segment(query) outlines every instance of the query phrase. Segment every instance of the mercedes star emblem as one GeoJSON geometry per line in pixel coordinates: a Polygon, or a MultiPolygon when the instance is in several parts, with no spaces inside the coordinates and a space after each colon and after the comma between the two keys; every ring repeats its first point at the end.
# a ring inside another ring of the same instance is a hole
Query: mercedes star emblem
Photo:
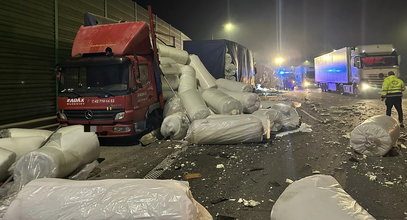
{"type": "Polygon", "coordinates": [[[85,117],[87,120],[91,120],[93,117],[93,112],[91,110],[87,110],[85,113],[85,117]]]}

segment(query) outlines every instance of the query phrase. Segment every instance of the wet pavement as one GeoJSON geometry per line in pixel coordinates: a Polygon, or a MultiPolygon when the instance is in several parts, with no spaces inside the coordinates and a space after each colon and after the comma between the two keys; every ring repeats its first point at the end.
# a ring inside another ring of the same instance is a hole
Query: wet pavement
{"type": "MultiPolygon", "coordinates": [[[[354,152],[349,146],[348,134],[356,126],[371,116],[385,113],[384,103],[378,99],[366,99],[332,93],[323,93],[317,90],[285,92],[277,99],[298,102],[302,104],[297,110],[305,123],[311,125],[313,130],[311,133],[296,133],[256,144],[228,145],[186,145],[182,143],[167,141],[161,141],[145,147],[138,146],[126,147],[102,147],[102,155],[105,159],[93,174],[92,179],[121,178],[142,178],[170,154],[185,149],[176,156],[172,156],[174,161],[167,170],[158,167],[159,179],[171,179],[182,180],[187,178],[194,198],[208,209],[213,216],[227,216],[239,219],[269,219],[273,204],[288,185],[287,180],[295,180],[317,173],[332,175],[353,198],[372,215],[378,219],[405,219],[407,210],[407,151],[404,144],[404,129],[398,146],[386,157],[365,157],[354,152]],[[249,207],[240,201],[244,199],[257,201],[254,207],[249,207]]],[[[407,110],[407,100],[404,100],[403,108],[407,110]]],[[[393,116],[397,115],[394,109],[393,116]]]]}

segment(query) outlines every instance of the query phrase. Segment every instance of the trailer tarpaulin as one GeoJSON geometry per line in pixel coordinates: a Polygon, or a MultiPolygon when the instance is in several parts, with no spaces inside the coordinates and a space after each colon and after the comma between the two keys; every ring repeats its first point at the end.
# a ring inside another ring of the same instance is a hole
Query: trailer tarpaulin
{"type": "Polygon", "coordinates": [[[203,40],[201,41],[184,41],[184,50],[188,51],[189,54],[194,54],[198,56],[204,65],[207,69],[216,79],[221,78],[225,78],[225,57],[226,53],[230,54],[232,58],[232,63],[236,66],[237,70],[236,77],[237,81],[239,81],[254,85],[254,73],[255,75],[254,66],[253,55],[251,51],[245,47],[235,42],[226,40],[203,40]]]}

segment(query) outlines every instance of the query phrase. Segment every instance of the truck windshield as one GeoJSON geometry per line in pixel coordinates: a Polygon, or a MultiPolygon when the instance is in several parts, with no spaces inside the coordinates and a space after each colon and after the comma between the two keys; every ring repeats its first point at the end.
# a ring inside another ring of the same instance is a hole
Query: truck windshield
{"type": "Polygon", "coordinates": [[[378,56],[374,57],[367,57],[361,58],[364,67],[375,67],[388,66],[392,66],[397,65],[397,57],[393,56],[378,56]]]}
{"type": "Polygon", "coordinates": [[[60,94],[66,94],[66,96],[104,96],[123,95],[127,93],[129,81],[129,64],[111,64],[109,65],[100,65],[78,66],[63,67],[61,72],[59,84],[59,90],[60,94]]]}

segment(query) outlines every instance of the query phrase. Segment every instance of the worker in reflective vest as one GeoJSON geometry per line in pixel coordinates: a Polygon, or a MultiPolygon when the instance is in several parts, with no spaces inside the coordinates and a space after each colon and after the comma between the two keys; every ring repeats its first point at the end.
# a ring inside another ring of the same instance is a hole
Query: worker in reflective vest
{"type": "Polygon", "coordinates": [[[386,110],[386,115],[391,116],[391,112],[393,105],[396,109],[398,114],[398,118],[400,123],[400,127],[404,127],[403,122],[402,101],[402,93],[405,89],[405,85],[403,81],[397,77],[393,71],[390,71],[384,81],[382,85],[382,91],[381,95],[383,101],[385,98],[386,110]]]}

